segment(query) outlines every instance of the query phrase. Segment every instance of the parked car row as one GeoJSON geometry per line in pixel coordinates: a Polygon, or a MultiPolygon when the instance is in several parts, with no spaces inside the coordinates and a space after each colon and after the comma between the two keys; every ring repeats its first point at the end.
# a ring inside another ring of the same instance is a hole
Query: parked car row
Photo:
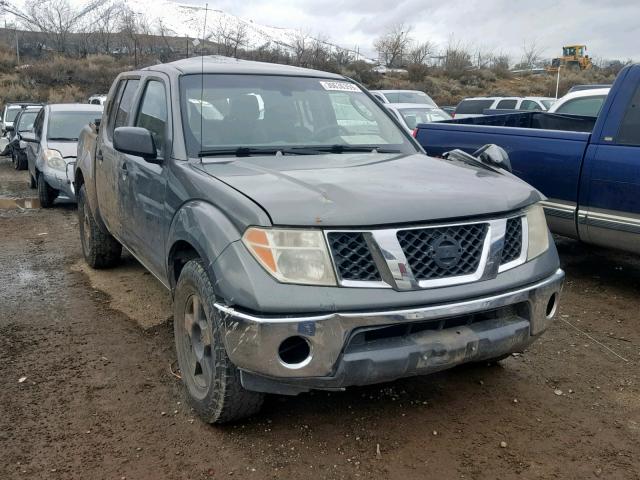
{"type": "Polygon", "coordinates": [[[2,153],[11,156],[14,167],[18,170],[28,170],[30,188],[37,188],[41,206],[45,208],[50,207],[59,195],[75,202],[74,180],[73,175],[79,134],[84,125],[99,121],[103,108],[101,104],[53,104],[43,105],[31,103],[12,104],[5,105],[3,120],[3,132],[7,139],[7,145],[2,153]]]}

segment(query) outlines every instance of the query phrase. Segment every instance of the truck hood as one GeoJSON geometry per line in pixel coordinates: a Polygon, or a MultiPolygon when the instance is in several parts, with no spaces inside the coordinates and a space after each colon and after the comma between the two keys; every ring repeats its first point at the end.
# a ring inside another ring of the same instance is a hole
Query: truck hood
{"type": "Polygon", "coordinates": [[[67,141],[63,142],[59,141],[47,141],[47,148],[59,151],[63,157],[67,160],[71,160],[77,158],[77,142],[71,141],[67,141]]]}
{"type": "Polygon", "coordinates": [[[514,210],[531,204],[541,199],[541,195],[529,185],[511,175],[422,155],[357,153],[289,156],[262,156],[227,159],[206,159],[194,166],[246,195],[262,207],[271,218],[274,225],[301,226],[365,226],[422,222],[492,214],[514,210]]]}

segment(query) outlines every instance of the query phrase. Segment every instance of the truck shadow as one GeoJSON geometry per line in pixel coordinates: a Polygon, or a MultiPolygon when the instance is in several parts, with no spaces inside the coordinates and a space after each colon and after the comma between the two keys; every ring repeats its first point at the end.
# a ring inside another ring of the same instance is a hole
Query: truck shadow
{"type": "Polygon", "coordinates": [[[562,268],[567,272],[567,281],[580,280],[587,280],[591,283],[595,282],[600,286],[615,290],[619,293],[636,294],[640,288],[640,256],[620,251],[589,245],[564,237],[556,236],[555,238],[562,268]]]}

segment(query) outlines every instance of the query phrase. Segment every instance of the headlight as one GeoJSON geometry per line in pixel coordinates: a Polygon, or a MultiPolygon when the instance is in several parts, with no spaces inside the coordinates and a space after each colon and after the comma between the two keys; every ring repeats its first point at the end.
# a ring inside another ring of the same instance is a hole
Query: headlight
{"type": "Polygon", "coordinates": [[[535,204],[527,209],[526,216],[528,227],[528,244],[527,261],[528,261],[544,253],[549,247],[548,235],[548,229],[543,208],[540,204],[535,204]]]}
{"type": "Polygon", "coordinates": [[[281,282],[315,285],[336,285],[336,280],[323,233],[317,230],[271,229],[250,227],[243,236],[243,242],[257,261],[273,276],[281,282]]]}
{"type": "Polygon", "coordinates": [[[44,149],[43,154],[43,158],[46,163],[50,168],[62,171],[66,171],[66,163],[62,157],[61,153],[59,151],[51,149],[44,149]]]}

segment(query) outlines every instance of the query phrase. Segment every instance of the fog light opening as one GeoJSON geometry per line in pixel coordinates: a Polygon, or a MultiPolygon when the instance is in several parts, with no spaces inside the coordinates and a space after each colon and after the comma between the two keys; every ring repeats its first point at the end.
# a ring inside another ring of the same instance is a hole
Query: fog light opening
{"type": "Polygon", "coordinates": [[[549,319],[553,317],[555,315],[557,307],[557,293],[553,293],[555,294],[552,294],[548,301],[546,308],[546,317],[549,319]]]}
{"type": "Polygon", "coordinates": [[[292,336],[285,339],[280,345],[278,351],[279,358],[284,365],[289,368],[300,368],[308,364],[311,359],[311,348],[308,340],[300,336],[292,336]]]}

